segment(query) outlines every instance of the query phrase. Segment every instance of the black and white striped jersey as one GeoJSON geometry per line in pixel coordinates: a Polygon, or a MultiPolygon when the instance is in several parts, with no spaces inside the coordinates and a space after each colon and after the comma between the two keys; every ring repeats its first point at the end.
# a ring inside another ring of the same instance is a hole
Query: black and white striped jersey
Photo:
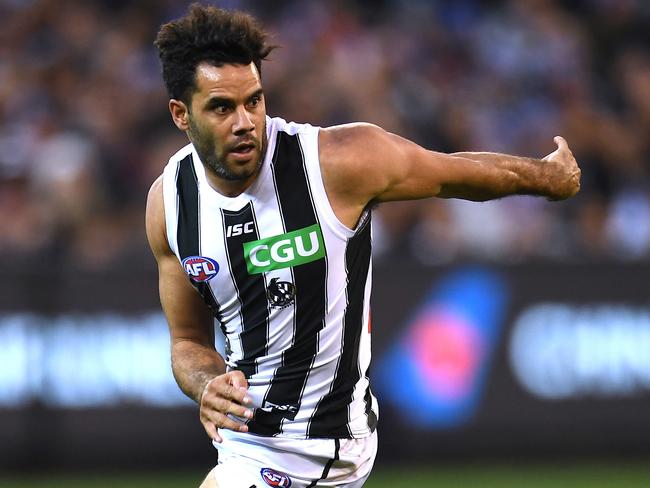
{"type": "Polygon", "coordinates": [[[257,435],[296,438],[358,438],[367,436],[374,430],[377,419],[377,403],[370,390],[368,375],[370,358],[371,220],[368,211],[355,230],[349,229],[338,220],[328,202],[321,175],[318,153],[318,128],[267,117],[268,148],[258,177],[245,192],[234,198],[223,196],[208,184],[204,167],[192,145],[187,145],[172,157],[164,170],[163,187],[168,242],[195,286],[218,320],[226,338],[226,361],[229,368],[241,370],[247,377],[255,415],[248,423],[250,432],[257,435]]]}

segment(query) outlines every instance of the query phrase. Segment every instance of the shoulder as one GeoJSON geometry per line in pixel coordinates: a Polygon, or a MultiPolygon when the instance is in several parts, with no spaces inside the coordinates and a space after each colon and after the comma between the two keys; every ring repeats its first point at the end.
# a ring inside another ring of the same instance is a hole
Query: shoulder
{"type": "Polygon", "coordinates": [[[169,248],[166,237],[165,222],[165,213],[163,201],[163,175],[160,175],[152,184],[148,193],[147,199],[145,220],[147,237],[151,248],[157,258],[163,253],[168,252],[169,248]]]}
{"type": "Polygon", "coordinates": [[[382,164],[379,160],[387,148],[388,133],[376,125],[365,123],[354,123],[319,129],[318,138],[318,152],[321,172],[324,186],[332,207],[339,220],[350,227],[354,227],[365,207],[387,184],[387,176],[381,169],[382,164]]]}
{"type": "Polygon", "coordinates": [[[350,192],[354,195],[371,200],[389,184],[392,178],[392,174],[407,155],[403,143],[404,139],[386,131],[380,127],[369,123],[353,123],[321,129],[319,135],[319,157],[324,179],[332,188],[346,192],[350,192]]]}
{"type": "Polygon", "coordinates": [[[163,179],[164,175],[160,174],[152,184],[148,192],[147,199],[147,219],[149,216],[149,212],[156,212],[158,208],[164,212],[163,205],[163,179]]]}
{"type": "Polygon", "coordinates": [[[170,157],[162,172],[151,185],[148,193],[146,207],[146,218],[147,232],[149,233],[151,227],[159,228],[165,229],[165,211],[164,207],[165,195],[165,185],[173,185],[181,162],[193,153],[193,145],[190,143],[181,148],[170,157]]]}
{"type": "Polygon", "coordinates": [[[319,158],[324,171],[339,174],[344,178],[361,175],[367,171],[369,166],[378,156],[385,145],[387,133],[376,125],[365,123],[354,123],[320,129],[318,138],[319,152],[319,158]]]}
{"type": "Polygon", "coordinates": [[[326,164],[365,171],[370,167],[375,167],[383,162],[394,163],[396,158],[400,159],[411,154],[414,149],[422,149],[414,143],[395,134],[391,133],[376,125],[368,123],[353,123],[323,128],[319,131],[319,155],[326,164]]]}
{"type": "Polygon", "coordinates": [[[377,142],[380,142],[389,134],[378,126],[367,123],[351,123],[319,129],[319,144],[321,156],[328,159],[338,159],[346,157],[372,149],[377,142]]]}

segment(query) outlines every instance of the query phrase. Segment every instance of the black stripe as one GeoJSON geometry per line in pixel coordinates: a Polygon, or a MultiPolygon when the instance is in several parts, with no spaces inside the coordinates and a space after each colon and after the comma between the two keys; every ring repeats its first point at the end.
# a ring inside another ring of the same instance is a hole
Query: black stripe
{"type": "MultiPolygon", "coordinates": [[[[178,250],[181,261],[187,257],[200,255],[200,208],[198,182],[191,154],[180,161],[176,184],[178,199],[178,215],[177,238],[178,250]]],[[[211,310],[214,316],[218,318],[219,312],[219,306],[208,283],[190,281],[199,292],[205,302],[211,310]]]]}
{"type": "MultiPolygon", "coordinates": [[[[376,412],[372,408],[372,396],[370,386],[370,384],[368,384],[364,398],[366,405],[365,411],[367,418],[369,430],[373,433],[377,426],[378,420],[376,412]]],[[[368,378],[368,372],[366,371],[365,377],[368,378]]]]}
{"type": "Polygon", "coordinates": [[[179,198],[178,221],[177,237],[179,254],[182,259],[190,256],[199,255],[199,199],[197,179],[194,169],[191,155],[189,155],[179,163],[179,169],[176,184],[179,198]]]}
{"type": "Polygon", "coordinates": [[[358,360],[360,340],[363,329],[364,318],[363,313],[365,288],[369,270],[371,255],[371,234],[370,215],[359,230],[347,243],[345,258],[348,281],[346,291],[347,305],[344,317],[343,332],[343,348],[333,383],[330,392],[322,398],[311,420],[308,433],[309,437],[346,438],[352,436],[348,426],[349,418],[349,405],[351,404],[355,385],[359,381],[361,374],[358,360]]]}
{"type": "Polygon", "coordinates": [[[334,439],[335,445],[335,450],[334,457],[328,460],[325,466],[322,474],[320,478],[312,481],[306,488],[311,488],[315,487],[318,482],[322,480],[326,479],[332,466],[335,461],[339,459],[340,443],[340,439],[334,439]]]}
{"type": "Polygon", "coordinates": [[[256,358],[266,355],[269,315],[264,278],[262,274],[250,275],[247,270],[246,262],[244,257],[243,246],[245,242],[259,240],[259,234],[256,224],[251,232],[243,232],[228,237],[227,232],[228,228],[239,224],[242,231],[246,223],[255,223],[252,203],[250,202],[238,211],[231,211],[222,209],[223,219],[223,233],[228,256],[229,266],[241,305],[240,310],[242,324],[241,341],[243,356],[237,363],[237,369],[241,370],[248,379],[256,372],[256,358]]]}
{"type": "MultiPolygon", "coordinates": [[[[307,378],[317,351],[319,331],[323,328],[326,306],[326,259],[321,259],[292,268],[296,296],[294,306],[294,343],[283,353],[283,363],[278,369],[260,409],[256,409],[255,418],[248,423],[251,432],[263,435],[275,435],[281,431],[281,425],[284,418],[293,420],[298,410],[307,378]]],[[[276,151],[273,163],[273,175],[286,233],[316,224],[318,220],[315,212],[298,137],[281,132],[277,136],[276,151]]]]}

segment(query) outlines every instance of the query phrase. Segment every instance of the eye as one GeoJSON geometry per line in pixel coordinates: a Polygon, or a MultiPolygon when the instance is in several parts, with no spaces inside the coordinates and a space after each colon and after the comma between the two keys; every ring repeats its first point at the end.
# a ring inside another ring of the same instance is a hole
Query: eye
{"type": "Polygon", "coordinates": [[[261,96],[257,95],[250,99],[248,105],[250,106],[248,107],[254,108],[258,106],[261,101],[261,96]]]}
{"type": "Polygon", "coordinates": [[[216,104],[213,109],[217,114],[221,114],[222,115],[227,113],[229,109],[228,105],[224,104],[216,104]]]}

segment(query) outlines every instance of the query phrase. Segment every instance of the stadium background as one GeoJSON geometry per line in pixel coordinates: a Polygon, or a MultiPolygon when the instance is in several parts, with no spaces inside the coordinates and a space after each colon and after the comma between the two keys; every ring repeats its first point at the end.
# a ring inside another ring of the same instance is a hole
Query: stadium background
{"type": "MultiPolygon", "coordinates": [[[[381,445],[374,482],[403,486],[505,486],[559,486],[650,486],[650,304],[647,287],[650,270],[650,60],[646,40],[650,7],[642,0],[522,1],[220,1],[219,6],[245,9],[259,16],[281,46],[263,69],[268,114],[321,125],[366,120],[440,151],[489,150],[541,157],[553,150],[552,136],[565,135],[583,169],[583,191],[565,204],[520,197],[484,204],[431,200],[387,205],[376,209],[372,374],[381,405],[381,445]],[[421,473],[419,481],[405,481],[411,472],[421,473]]],[[[167,331],[157,300],[155,268],[142,230],[145,192],[168,158],[185,141],[171,123],[152,41],[159,24],[184,13],[185,1],[107,1],[1,0],[0,9],[0,486],[30,486],[27,471],[73,487],[69,474],[179,471],[164,475],[170,486],[191,486],[211,464],[214,454],[197,421],[195,409],[175,388],[169,367],[167,331]]],[[[90,486],[130,486],[126,480],[107,482],[104,475],[83,482],[90,486]]]]}

